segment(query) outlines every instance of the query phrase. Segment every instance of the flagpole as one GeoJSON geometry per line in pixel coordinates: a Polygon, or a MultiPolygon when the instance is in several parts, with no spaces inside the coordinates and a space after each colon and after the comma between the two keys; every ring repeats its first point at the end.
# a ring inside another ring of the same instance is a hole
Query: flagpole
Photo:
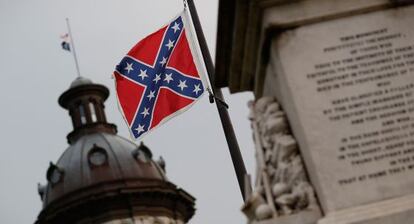
{"type": "MultiPolygon", "coordinates": [[[[212,86],[212,91],[214,95],[215,101],[224,132],[226,138],[233,164],[236,174],[239,186],[243,199],[245,201],[245,177],[247,174],[245,166],[234,131],[227,109],[227,105],[224,101],[223,96],[221,89],[216,87],[210,83],[210,86],[212,86]]],[[[185,8],[187,4],[199,44],[201,52],[203,57],[210,82],[214,82],[215,71],[213,63],[199,19],[193,0],[184,0],[185,8]]]]}
{"type": "Polygon", "coordinates": [[[72,49],[71,51],[74,53],[72,53],[74,57],[74,58],[77,71],[77,74],[79,78],[80,76],[80,71],[78,62],[76,53],[75,48],[73,37],[71,31],[69,20],[67,17],[66,20],[69,36],[70,41],[70,45],[72,49]]]}

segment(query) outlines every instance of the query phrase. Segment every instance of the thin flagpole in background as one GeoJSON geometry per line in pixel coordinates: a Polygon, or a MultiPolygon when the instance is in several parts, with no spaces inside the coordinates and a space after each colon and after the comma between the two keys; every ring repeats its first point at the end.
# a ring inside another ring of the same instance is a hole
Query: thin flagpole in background
{"type": "MultiPolygon", "coordinates": [[[[246,196],[245,186],[250,184],[246,184],[245,179],[247,175],[246,169],[244,163],[239,147],[229,115],[227,110],[228,108],[224,101],[223,96],[221,89],[216,87],[211,83],[210,83],[214,96],[216,104],[222,125],[229,149],[233,164],[236,174],[241,193],[244,201],[246,196]]],[[[199,44],[200,49],[202,54],[210,82],[214,81],[215,70],[211,56],[209,52],[208,48],[202,28],[199,19],[193,0],[184,0],[184,6],[188,8],[190,15],[195,31],[199,44]]],[[[246,187],[250,188],[249,186],[246,187]]]]}
{"type": "Polygon", "coordinates": [[[66,21],[69,35],[70,45],[72,49],[72,53],[74,57],[77,73],[78,77],[80,77],[80,71],[78,62],[76,53],[75,48],[74,41],[71,30],[69,20],[70,19],[66,18],[66,21]]]}

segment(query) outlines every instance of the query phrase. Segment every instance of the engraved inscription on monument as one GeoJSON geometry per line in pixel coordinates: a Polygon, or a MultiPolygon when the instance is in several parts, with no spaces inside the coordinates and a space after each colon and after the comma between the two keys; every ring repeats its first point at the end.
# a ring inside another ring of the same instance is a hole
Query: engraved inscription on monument
{"type": "Polygon", "coordinates": [[[376,30],[344,36],[338,38],[340,45],[323,48],[323,52],[348,51],[350,57],[325,61],[315,65],[312,73],[307,74],[307,79],[311,80],[316,83],[316,92],[342,92],[348,88],[364,88],[365,83],[372,86],[364,92],[356,94],[350,92],[332,99],[329,106],[322,109],[321,113],[331,122],[345,121],[352,126],[360,126],[369,123],[379,124],[377,128],[358,133],[343,136],[338,143],[338,161],[342,163],[348,163],[353,166],[376,164],[380,160],[388,163],[384,166],[379,166],[373,173],[360,173],[356,176],[338,176],[338,184],[344,185],[366,180],[380,178],[387,175],[393,175],[414,169],[414,141],[410,140],[414,134],[414,118],[410,113],[414,111],[414,99],[413,95],[414,81],[408,77],[414,72],[414,43],[400,46],[396,45],[406,37],[402,32],[390,33],[386,27],[376,30]]]}
{"type": "Polygon", "coordinates": [[[414,20],[414,7],[409,7],[404,9],[395,9],[303,27],[283,34],[277,41],[277,47],[284,78],[291,92],[292,101],[303,130],[302,143],[309,153],[314,172],[310,174],[319,184],[322,205],[327,209],[337,209],[407,194],[414,193],[414,151],[414,32],[411,25],[414,20]],[[358,194],[363,187],[363,193],[358,194]]]}

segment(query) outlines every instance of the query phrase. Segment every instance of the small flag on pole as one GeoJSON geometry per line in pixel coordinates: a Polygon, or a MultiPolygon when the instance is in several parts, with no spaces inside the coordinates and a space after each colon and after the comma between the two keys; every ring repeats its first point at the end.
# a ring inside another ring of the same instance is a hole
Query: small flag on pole
{"type": "Polygon", "coordinates": [[[65,34],[60,36],[62,40],[61,44],[62,48],[63,49],[68,51],[72,51],[70,49],[70,38],[68,33],[65,34]]]}
{"type": "Polygon", "coordinates": [[[116,67],[114,74],[118,101],[120,109],[133,137],[137,139],[171,118],[183,112],[191,106],[204,92],[204,84],[203,80],[205,76],[200,60],[192,44],[188,40],[193,36],[189,32],[185,11],[171,22],[157,31],[148,36],[139,42],[133,47],[116,67]]]}

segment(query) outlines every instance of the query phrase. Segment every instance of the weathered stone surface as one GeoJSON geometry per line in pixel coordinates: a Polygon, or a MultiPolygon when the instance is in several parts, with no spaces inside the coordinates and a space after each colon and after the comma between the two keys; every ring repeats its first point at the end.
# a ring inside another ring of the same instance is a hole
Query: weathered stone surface
{"type": "Polygon", "coordinates": [[[301,157],[299,153],[297,143],[290,132],[288,123],[286,117],[275,99],[271,97],[265,97],[258,100],[254,103],[249,104],[252,110],[250,116],[252,123],[256,145],[258,172],[255,191],[247,200],[243,210],[251,222],[255,220],[265,220],[277,217],[289,216],[306,211],[312,211],[313,215],[320,214],[320,210],[316,201],[313,189],[308,180],[301,157]]]}
{"type": "Polygon", "coordinates": [[[267,219],[272,217],[272,211],[269,205],[266,204],[262,204],[258,206],[255,211],[255,215],[257,219],[258,220],[262,220],[267,219]]]}
{"type": "MultiPolygon", "coordinates": [[[[267,92],[274,92],[280,100],[288,116],[294,134],[298,142],[312,181],[315,185],[318,197],[326,213],[414,193],[414,143],[411,139],[414,133],[414,32],[412,25],[414,18],[414,6],[408,6],[397,9],[393,9],[308,25],[285,32],[274,40],[270,66],[275,73],[274,82],[266,84],[267,92]],[[279,90],[270,90],[278,86],[279,90]]],[[[301,162],[299,157],[295,163],[293,159],[287,164],[281,163],[275,173],[276,179],[285,180],[293,175],[298,179],[304,179],[301,168],[292,164],[301,162]]],[[[261,133],[280,131],[284,122],[278,118],[271,118],[269,124],[260,127],[261,133]]],[[[294,149],[286,147],[282,150],[285,156],[271,154],[272,162],[278,158],[289,158],[294,149]]],[[[282,148],[267,136],[263,139],[265,147],[282,148]]],[[[287,195],[283,203],[291,203],[287,195]]],[[[304,190],[310,186],[301,186],[304,190]]]]}
{"type": "Polygon", "coordinates": [[[256,189],[255,192],[253,192],[247,200],[246,205],[243,210],[244,214],[246,215],[249,220],[254,220],[256,216],[256,212],[258,207],[261,205],[266,203],[265,200],[262,195],[263,194],[261,190],[260,189],[256,189]]]}
{"type": "Polygon", "coordinates": [[[250,223],[253,224],[315,224],[319,217],[320,217],[320,213],[313,211],[303,211],[303,212],[296,214],[295,214],[288,216],[283,216],[272,219],[269,219],[261,221],[254,221],[250,223]]]}
{"type": "Polygon", "coordinates": [[[323,219],[319,220],[318,224],[412,224],[414,219],[414,195],[409,195],[411,196],[406,196],[392,199],[370,204],[359,206],[354,207],[336,212],[330,213],[325,217],[323,219]]]}

